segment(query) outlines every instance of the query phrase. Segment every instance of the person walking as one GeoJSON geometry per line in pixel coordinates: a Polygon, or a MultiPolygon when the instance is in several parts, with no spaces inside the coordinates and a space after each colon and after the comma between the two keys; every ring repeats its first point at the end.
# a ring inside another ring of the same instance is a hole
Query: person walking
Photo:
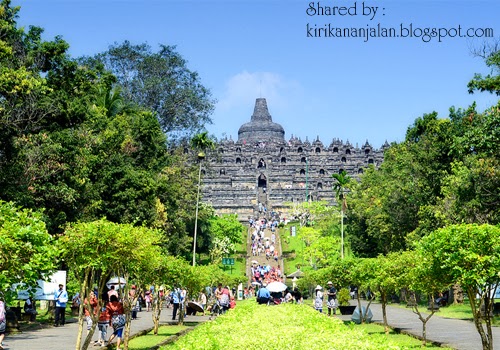
{"type": "Polygon", "coordinates": [[[314,305],[315,309],[322,313],[323,307],[323,294],[322,290],[323,288],[319,285],[318,285],[315,290],[315,294],[314,305]]]}
{"type": "Polygon", "coordinates": [[[111,317],[108,312],[106,305],[105,298],[103,298],[102,301],[103,305],[101,309],[101,312],[99,316],[98,324],[99,336],[97,341],[96,341],[94,345],[101,345],[99,346],[104,347],[106,346],[107,338],[107,332],[108,326],[110,323],[111,317]]]}
{"type": "Polygon", "coordinates": [[[94,291],[90,291],[89,297],[84,299],[84,312],[85,318],[87,325],[87,332],[90,332],[92,328],[93,324],[93,317],[97,316],[98,306],[98,301],[94,291]]]}
{"type": "Polygon", "coordinates": [[[67,292],[64,288],[64,284],[59,284],[59,289],[55,292],[54,297],[56,303],[55,312],[55,321],[54,326],[56,327],[60,325],[64,325],[65,323],[65,314],[66,304],[68,300],[68,296],[67,292]]]}
{"type": "Polygon", "coordinates": [[[327,295],[328,299],[327,303],[328,311],[328,316],[331,316],[331,314],[335,315],[336,314],[337,302],[337,291],[335,287],[333,285],[332,281],[328,281],[327,286],[328,286],[327,295]]]}
{"type": "Polygon", "coordinates": [[[112,344],[111,343],[115,337],[117,338],[116,349],[120,349],[120,346],[123,335],[123,330],[126,322],[123,305],[118,299],[116,295],[111,295],[110,300],[106,307],[106,309],[111,318],[111,324],[113,328],[113,333],[109,339],[108,344],[112,344]]]}
{"type": "Polygon", "coordinates": [[[5,336],[6,328],[6,310],[5,303],[4,301],[0,299],[0,350],[3,350],[3,340],[5,336]]]}
{"type": "Polygon", "coordinates": [[[203,309],[203,314],[205,314],[206,307],[207,305],[207,297],[204,291],[202,290],[201,289],[199,296],[199,302],[203,309]]]}
{"type": "Polygon", "coordinates": [[[180,292],[179,288],[174,288],[174,289],[171,293],[171,298],[173,307],[172,320],[176,320],[177,314],[178,308],[179,310],[180,298],[180,292]]]}

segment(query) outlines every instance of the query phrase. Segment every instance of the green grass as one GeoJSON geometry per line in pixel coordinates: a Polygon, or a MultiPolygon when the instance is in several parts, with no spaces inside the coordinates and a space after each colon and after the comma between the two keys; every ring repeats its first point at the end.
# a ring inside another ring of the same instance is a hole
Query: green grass
{"type": "Polygon", "coordinates": [[[445,307],[441,307],[435,315],[442,317],[449,318],[467,320],[473,320],[472,312],[470,306],[468,302],[463,304],[450,305],[445,307]]]}
{"type": "Polygon", "coordinates": [[[180,332],[188,328],[187,326],[171,325],[173,326],[161,326],[158,331],[158,335],[154,335],[152,331],[146,335],[134,338],[129,343],[129,349],[134,350],[148,350],[152,347],[157,345],[171,336],[175,335],[180,332]]]}
{"type": "MultiPolygon", "coordinates": [[[[255,301],[239,302],[237,308],[230,311],[225,315],[219,317],[213,321],[202,324],[192,331],[181,337],[175,343],[160,347],[164,350],[179,349],[202,350],[209,349],[258,350],[289,349],[293,350],[342,349],[346,350],[353,349],[371,350],[376,349],[416,349],[421,347],[421,341],[412,337],[392,332],[387,337],[382,326],[374,325],[364,325],[346,324],[338,318],[330,318],[305,305],[284,304],[270,307],[256,304],[255,301]]],[[[430,344],[427,348],[438,348],[430,344]]]]}
{"type": "Polygon", "coordinates": [[[287,224],[285,227],[279,229],[279,233],[281,241],[282,246],[283,254],[285,258],[284,267],[284,273],[289,274],[296,271],[299,264],[302,271],[307,270],[302,254],[304,247],[304,242],[296,236],[294,237],[290,236],[290,230],[291,226],[295,226],[297,231],[299,227],[299,222],[296,222],[287,224]]]}

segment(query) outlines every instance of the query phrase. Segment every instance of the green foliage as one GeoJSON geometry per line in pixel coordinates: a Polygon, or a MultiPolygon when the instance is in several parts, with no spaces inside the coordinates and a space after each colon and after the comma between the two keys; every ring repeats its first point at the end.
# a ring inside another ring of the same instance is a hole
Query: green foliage
{"type": "Polygon", "coordinates": [[[246,229],[238,220],[237,215],[233,214],[228,214],[230,215],[212,216],[207,223],[207,229],[210,240],[210,253],[211,261],[215,263],[219,262],[222,257],[234,253],[238,244],[242,243],[242,232],[246,229]]]}
{"type": "Polygon", "coordinates": [[[414,348],[415,345],[401,346],[389,339],[383,334],[370,334],[357,327],[349,327],[338,318],[328,318],[309,307],[304,305],[284,304],[272,308],[260,306],[253,302],[243,302],[237,304],[236,308],[224,315],[211,322],[204,323],[172,344],[160,348],[163,349],[258,349],[347,349],[397,349],[414,348]],[[264,342],[261,337],[256,335],[267,334],[264,342]]]}
{"type": "Polygon", "coordinates": [[[491,225],[463,224],[459,225],[452,225],[435,231],[422,239],[416,247],[423,258],[423,262],[427,267],[426,274],[432,275],[436,281],[450,285],[457,282],[467,293],[474,318],[475,324],[482,341],[484,350],[492,348],[491,314],[493,307],[493,300],[491,296],[499,279],[498,271],[500,271],[500,227],[491,225]],[[481,305],[484,305],[485,312],[481,314],[481,305]]]}
{"type": "Polygon", "coordinates": [[[139,275],[139,272],[146,273],[152,257],[161,255],[159,244],[161,237],[160,232],[143,227],[135,227],[129,224],[117,224],[103,219],[98,221],[77,223],[69,226],[57,242],[57,247],[63,261],[77,276],[82,276],[87,269],[100,270],[102,278],[107,279],[112,275],[122,271],[131,274],[139,275]]]}
{"type": "Polygon", "coordinates": [[[473,298],[475,300],[475,292],[482,293],[488,286],[497,282],[500,269],[500,228],[492,225],[463,224],[449,226],[438,230],[425,237],[419,242],[418,246],[430,263],[430,268],[436,277],[450,284],[459,283],[463,288],[474,291],[473,298]]]}
{"type": "Polygon", "coordinates": [[[198,74],[187,67],[187,62],[176,50],[174,46],[160,45],[159,52],[153,52],[150,46],[146,44],[133,45],[128,40],[120,44],[111,45],[107,51],[90,58],[82,58],[80,62],[91,67],[102,65],[115,76],[126,100],[153,111],[158,118],[162,128],[172,138],[178,135],[189,135],[203,128],[206,123],[211,123],[210,115],[213,110],[214,101],[209,90],[201,84],[198,74]]]}
{"type": "Polygon", "coordinates": [[[485,53],[485,61],[487,66],[491,68],[492,73],[485,76],[479,74],[475,74],[474,78],[469,82],[467,86],[470,94],[476,91],[495,93],[496,95],[500,95],[500,51],[497,44],[495,47],[489,48],[484,47],[485,53]]]}
{"type": "Polygon", "coordinates": [[[345,288],[341,288],[338,292],[337,294],[337,298],[340,306],[349,306],[351,297],[350,294],[349,289],[345,288]]]}
{"type": "Polygon", "coordinates": [[[27,209],[21,209],[17,207],[12,203],[4,202],[0,200],[0,245],[2,251],[0,255],[0,292],[5,294],[6,300],[9,302],[17,297],[17,291],[12,291],[13,284],[24,282],[24,286],[18,286],[18,288],[26,289],[37,287],[37,279],[43,279],[48,275],[55,270],[55,258],[57,250],[54,247],[52,238],[47,231],[41,214],[27,209]]]}

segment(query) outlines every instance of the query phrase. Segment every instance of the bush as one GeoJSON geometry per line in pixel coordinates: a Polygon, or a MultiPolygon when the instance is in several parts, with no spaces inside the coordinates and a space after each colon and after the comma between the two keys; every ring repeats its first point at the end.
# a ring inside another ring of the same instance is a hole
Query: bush
{"type": "Polygon", "coordinates": [[[339,301],[339,306],[349,306],[350,304],[350,294],[348,289],[344,288],[343,288],[337,293],[338,303],[339,301]]]}

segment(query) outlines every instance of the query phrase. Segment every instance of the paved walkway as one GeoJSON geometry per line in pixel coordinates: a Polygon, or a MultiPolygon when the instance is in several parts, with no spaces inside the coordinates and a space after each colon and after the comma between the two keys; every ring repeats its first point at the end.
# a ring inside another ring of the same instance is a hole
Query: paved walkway
{"type": "MultiPolygon", "coordinates": [[[[76,346],[76,338],[78,331],[78,323],[72,322],[60,327],[49,327],[36,330],[31,330],[15,334],[7,334],[4,340],[4,350],[73,350],[76,346]]],[[[138,313],[138,319],[131,322],[131,334],[133,335],[144,330],[153,329],[153,324],[151,312],[142,311],[138,313]]],[[[172,315],[172,308],[167,309],[163,309],[160,318],[160,323],[170,323],[172,315]]],[[[188,316],[184,322],[200,322],[208,320],[209,316],[188,316]]],[[[93,340],[96,340],[98,337],[96,328],[93,340]]],[[[88,349],[101,349],[91,345],[88,349]]],[[[108,327],[108,338],[112,329],[108,327]]],[[[86,334],[86,328],[83,333],[86,334]]]]}
{"type": "MultiPolygon", "coordinates": [[[[481,340],[473,322],[440,317],[437,311],[427,323],[427,339],[458,350],[482,350],[481,340]]],[[[387,308],[387,316],[389,325],[393,328],[397,328],[402,332],[412,334],[418,337],[422,337],[422,324],[417,315],[412,312],[411,308],[403,308],[389,305],[387,308]]],[[[372,322],[383,323],[382,311],[381,304],[373,303],[369,306],[373,314],[372,322]]],[[[500,327],[493,327],[493,342],[495,350],[500,350],[500,327]]],[[[350,320],[350,316],[340,316],[345,320],[350,320]]],[[[354,300],[350,303],[354,306],[354,300]]],[[[364,306],[367,303],[363,301],[364,306]]]]}
{"type": "MultiPolygon", "coordinates": [[[[4,341],[4,349],[9,350],[36,350],[40,349],[61,350],[71,350],[75,348],[78,323],[69,323],[62,327],[51,327],[15,334],[7,335],[4,341]]],[[[449,347],[459,350],[482,350],[480,338],[472,322],[453,319],[442,318],[437,313],[427,322],[427,337],[429,341],[437,342],[449,347]]],[[[394,306],[387,306],[387,313],[389,325],[393,328],[398,328],[403,332],[412,334],[418,337],[422,336],[422,325],[417,316],[411,310],[394,306]]],[[[132,334],[154,327],[150,313],[143,311],[138,314],[138,319],[133,321],[131,329],[132,334]]],[[[373,322],[382,323],[382,313],[380,304],[372,303],[370,307],[373,313],[373,322]]],[[[171,323],[172,308],[162,310],[160,323],[171,323]]],[[[494,349],[500,350],[500,327],[493,327],[494,337],[494,349]]],[[[184,322],[202,322],[208,320],[210,316],[188,316],[184,322]]],[[[350,320],[350,316],[338,316],[344,320],[350,320]]],[[[94,334],[94,339],[97,339],[97,334],[94,334]]]]}

